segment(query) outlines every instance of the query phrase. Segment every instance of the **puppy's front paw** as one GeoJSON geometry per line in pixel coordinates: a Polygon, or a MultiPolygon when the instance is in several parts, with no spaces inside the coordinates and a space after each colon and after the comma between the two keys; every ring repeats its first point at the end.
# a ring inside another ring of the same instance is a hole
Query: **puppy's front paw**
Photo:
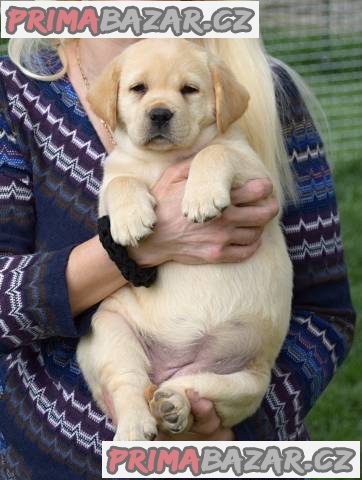
{"type": "Polygon", "coordinates": [[[161,430],[170,432],[174,434],[183,432],[189,428],[191,422],[190,413],[190,405],[185,395],[183,395],[171,389],[161,388],[154,393],[152,400],[149,403],[151,412],[156,419],[161,430]]]}
{"type": "Polygon", "coordinates": [[[182,211],[184,216],[187,217],[190,222],[202,223],[212,219],[220,215],[224,209],[230,205],[230,193],[221,185],[216,185],[210,188],[209,184],[201,187],[202,188],[196,188],[193,186],[186,185],[185,193],[182,204],[182,211]]]}
{"type": "Polygon", "coordinates": [[[154,209],[155,202],[152,196],[148,194],[141,202],[136,203],[131,203],[120,206],[117,210],[110,214],[111,234],[114,241],[124,246],[137,246],[139,241],[151,234],[157,219],[154,209]]]}

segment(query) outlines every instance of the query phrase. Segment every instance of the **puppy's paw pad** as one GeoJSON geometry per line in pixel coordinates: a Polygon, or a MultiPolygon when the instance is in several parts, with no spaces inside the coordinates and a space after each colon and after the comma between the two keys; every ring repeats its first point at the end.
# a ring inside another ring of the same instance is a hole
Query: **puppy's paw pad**
{"type": "Polygon", "coordinates": [[[161,388],[155,392],[153,398],[150,402],[150,408],[151,412],[156,419],[158,424],[162,430],[174,433],[180,433],[186,430],[189,424],[190,406],[186,396],[170,389],[165,389],[161,388]]]}

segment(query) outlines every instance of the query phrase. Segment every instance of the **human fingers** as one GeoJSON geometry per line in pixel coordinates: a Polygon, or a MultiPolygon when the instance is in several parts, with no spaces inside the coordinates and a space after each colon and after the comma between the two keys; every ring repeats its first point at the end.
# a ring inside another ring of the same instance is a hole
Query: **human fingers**
{"type": "Polygon", "coordinates": [[[243,228],[238,227],[236,228],[230,229],[229,238],[227,245],[231,245],[244,246],[251,245],[258,241],[262,234],[263,230],[261,227],[243,228]]]}
{"type": "Polygon", "coordinates": [[[250,180],[243,185],[243,186],[232,189],[231,194],[231,201],[233,205],[252,204],[257,202],[268,197],[272,194],[273,190],[273,186],[271,181],[267,178],[256,179],[250,180]]]}
{"type": "Polygon", "coordinates": [[[194,418],[194,421],[192,426],[190,432],[197,434],[206,435],[212,435],[219,429],[221,425],[221,421],[217,414],[214,406],[212,402],[205,398],[200,398],[197,392],[190,390],[186,392],[190,401],[191,411],[194,418]]]}
{"type": "Polygon", "coordinates": [[[221,218],[227,226],[231,224],[238,227],[263,227],[273,218],[279,213],[279,206],[278,202],[275,198],[271,197],[270,198],[261,202],[257,205],[245,206],[238,206],[238,207],[231,205],[224,211],[221,218]]]}

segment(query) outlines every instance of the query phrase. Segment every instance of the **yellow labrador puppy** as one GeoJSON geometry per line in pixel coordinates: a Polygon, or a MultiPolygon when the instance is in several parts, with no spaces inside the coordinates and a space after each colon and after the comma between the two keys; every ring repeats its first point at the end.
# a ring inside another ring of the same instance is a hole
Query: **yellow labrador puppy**
{"type": "MultiPolygon", "coordinates": [[[[269,384],[271,369],[287,332],[290,315],[292,288],[292,268],[279,223],[277,217],[265,227],[260,248],[250,259],[236,264],[213,264],[192,266],[169,262],[159,267],[157,282],[149,288],[126,286],[102,302],[92,320],[91,330],[78,344],[78,361],[95,399],[103,410],[108,411],[101,392],[108,389],[118,422],[115,440],[141,440],[154,438],[158,428],[173,433],[185,432],[191,425],[190,405],[184,390],[191,388],[213,401],[224,426],[232,426],[254,413],[259,406],[269,384]],[[158,386],[149,402],[143,394],[151,383],[158,386]]],[[[89,94],[89,101],[96,114],[114,129],[117,146],[105,161],[103,182],[99,200],[99,216],[110,215],[112,239],[125,246],[134,245],[150,234],[157,219],[154,210],[155,202],[150,191],[167,166],[194,155],[182,203],[182,212],[191,222],[204,222],[220,214],[230,203],[230,189],[253,178],[268,177],[268,171],[261,160],[248,144],[236,121],[247,108],[248,94],[224,64],[193,42],[182,39],[165,40],[147,39],[128,47],[103,73],[89,94]]]]}

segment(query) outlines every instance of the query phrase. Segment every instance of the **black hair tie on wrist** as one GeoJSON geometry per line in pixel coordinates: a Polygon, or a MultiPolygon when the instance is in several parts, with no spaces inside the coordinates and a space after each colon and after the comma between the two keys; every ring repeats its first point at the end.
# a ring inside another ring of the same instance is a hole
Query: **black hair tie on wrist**
{"type": "Polygon", "coordinates": [[[101,243],[111,259],[117,266],[121,272],[124,278],[136,287],[142,286],[147,287],[151,286],[155,282],[157,275],[157,267],[147,267],[143,268],[138,265],[134,260],[129,257],[127,249],[128,248],[114,242],[114,241],[111,235],[110,228],[110,221],[109,216],[104,216],[98,219],[98,232],[101,243]]]}

